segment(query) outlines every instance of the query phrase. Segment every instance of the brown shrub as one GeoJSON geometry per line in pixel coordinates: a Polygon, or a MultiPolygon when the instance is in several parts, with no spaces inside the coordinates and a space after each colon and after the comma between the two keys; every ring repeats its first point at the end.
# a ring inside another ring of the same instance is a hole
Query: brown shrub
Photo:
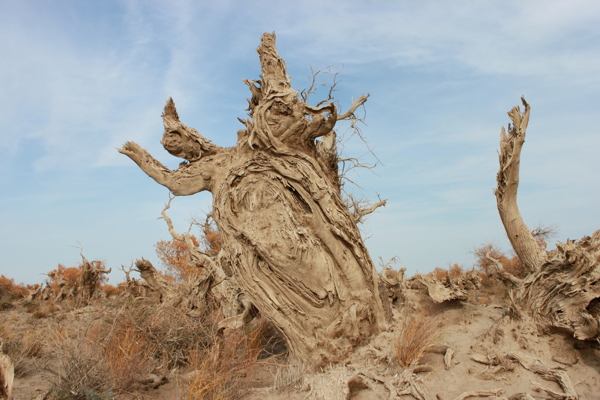
{"type": "Polygon", "coordinates": [[[226,332],[223,336],[217,337],[215,342],[209,347],[205,348],[198,347],[191,351],[189,356],[190,366],[193,371],[192,378],[186,389],[186,400],[226,400],[238,398],[241,394],[247,391],[248,382],[245,378],[244,370],[256,362],[261,346],[263,330],[259,328],[247,333],[239,331],[226,332]]]}
{"type": "Polygon", "coordinates": [[[438,281],[445,282],[446,280],[448,275],[448,271],[445,269],[438,267],[436,267],[431,273],[435,279],[436,278],[438,281]]]}
{"type": "Polygon", "coordinates": [[[121,283],[115,287],[115,286],[108,284],[106,284],[101,287],[102,294],[103,293],[106,297],[117,296],[124,292],[124,287],[121,283]]]}
{"type": "Polygon", "coordinates": [[[0,275],[0,304],[8,303],[21,298],[27,294],[27,290],[23,284],[15,284],[14,279],[10,279],[3,275],[0,275]]]}
{"type": "Polygon", "coordinates": [[[140,379],[140,378],[151,371],[156,366],[151,357],[154,351],[154,346],[149,339],[144,331],[142,330],[131,321],[124,318],[118,318],[114,323],[107,337],[103,342],[103,354],[111,374],[111,387],[115,394],[125,393],[131,390],[140,379]]]}
{"type": "Polygon", "coordinates": [[[50,331],[45,344],[49,352],[49,358],[56,363],[49,363],[49,370],[53,375],[51,391],[53,398],[72,400],[103,399],[111,397],[111,376],[108,364],[102,355],[102,344],[95,340],[90,340],[87,336],[87,332],[91,324],[82,329],[77,325],[56,324],[50,331]]]}

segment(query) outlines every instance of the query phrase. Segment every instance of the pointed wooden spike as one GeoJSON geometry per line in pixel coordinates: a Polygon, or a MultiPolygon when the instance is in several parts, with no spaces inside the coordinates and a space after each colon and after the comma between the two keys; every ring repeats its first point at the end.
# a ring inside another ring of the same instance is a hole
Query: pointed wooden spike
{"type": "Polygon", "coordinates": [[[286,71],[286,66],[284,61],[279,55],[276,48],[276,37],[274,31],[272,34],[264,33],[261,39],[261,43],[257,50],[260,58],[261,68],[261,76],[262,85],[261,89],[263,96],[268,96],[273,93],[285,93],[291,90],[291,80],[286,71]]]}
{"type": "Polygon", "coordinates": [[[170,97],[167,101],[163,111],[162,118],[169,117],[178,121],[179,121],[179,117],[174,103],[173,99],[170,97]]]}

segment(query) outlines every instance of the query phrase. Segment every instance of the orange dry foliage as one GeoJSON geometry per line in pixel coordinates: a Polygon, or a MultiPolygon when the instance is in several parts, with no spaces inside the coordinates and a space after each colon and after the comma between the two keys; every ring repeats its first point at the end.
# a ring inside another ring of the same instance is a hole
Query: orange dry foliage
{"type": "Polygon", "coordinates": [[[8,278],[3,275],[0,275],[0,299],[4,298],[9,299],[13,299],[23,297],[27,291],[23,285],[24,284],[15,284],[13,279],[8,278]]]}
{"type": "Polygon", "coordinates": [[[448,273],[450,279],[454,279],[458,277],[464,273],[463,268],[458,264],[456,263],[452,265],[449,270],[448,273]]]}
{"type": "MultiPolygon", "coordinates": [[[[61,276],[65,281],[67,290],[79,286],[83,264],[76,267],[66,267],[62,264],[59,264],[57,268],[46,274],[49,278],[49,283],[57,293],[60,290],[59,283],[61,276]]],[[[104,262],[100,261],[90,261],[94,266],[105,269],[104,262]]],[[[105,275],[101,275],[97,283],[99,285],[107,281],[108,277],[105,275]]]]}
{"type": "MultiPolygon", "coordinates": [[[[166,241],[162,240],[155,244],[157,255],[163,265],[168,271],[168,272],[178,280],[182,281],[193,274],[197,273],[197,267],[192,264],[192,262],[189,250],[184,242],[175,239],[170,241],[166,241]]],[[[195,246],[199,246],[198,239],[192,235],[191,238],[195,246]]]]}
{"type": "Polygon", "coordinates": [[[489,252],[491,257],[499,261],[505,270],[515,276],[521,278],[523,278],[527,272],[516,255],[509,256],[500,250],[493,244],[486,244],[474,250],[473,253],[476,257],[476,267],[481,272],[484,283],[488,283],[492,279],[493,281],[495,265],[485,256],[489,252]]]}
{"type": "Polygon", "coordinates": [[[206,220],[202,227],[203,229],[203,235],[201,239],[203,250],[205,252],[210,256],[216,256],[222,248],[222,238],[219,231],[214,222],[209,215],[206,220]]]}
{"type": "Polygon", "coordinates": [[[152,355],[154,351],[154,346],[148,339],[147,333],[135,325],[128,324],[123,321],[117,321],[113,327],[113,330],[103,344],[103,348],[104,356],[108,364],[111,375],[113,389],[118,393],[123,393],[130,389],[132,385],[136,383],[143,374],[146,374],[152,370],[152,355]]]}
{"type": "Polygon", "coordinates": [[[190,365],[194,372],[187,389],[187,399],[194,400],[231,400],[239,398],[247,391],[248,382],[244,370],[257,362],[257,358],[260,351],[259,347],[262,330],[258,330],[247,333],[239,331],[230,333],[218,338],[214,344],[207,348],[198,347],[190,351],[189,357],[190,365]]]}
{"type": "Polygon", "coordinates": [[[442,281],[446,281],[447,278],[454,279],[464,273],[463,268],[459,264],[455,263],[448,270],[438,267],[435,268],[431,273],[437,280],[442,281]]]}
{"type": "Polygon", "coordinates": [[[448,271],[445,269],[438,267],[436,267],[431,273],[437,280],[441,281],[445,281],[448,274],[448,271]]]}
{"type": "MultiPolygon", "coordinates": [[[[192,262],[190,252],[185,243],[174,239],[170,241],[159,241],[155,246],[157,254],[161,262],[171,276],[176,278],[179,281],[183,281],[194,274],[198,273],[198,268],[192,262]]],[[[203,233],[199,240],[193,235],[190,236],[195,247],[199,247],[201,251],[212,257],[216,256],[222,248],[222,238],[214,222],[209,213],[203,223],[199,223],[203,233]]]]}
{"type": "Polygon", "coordinates": [[[120,284],[119,285],[115,287],[115,286],[108,284],[106,284],[101,287],[101,291],[107,296],[116,296],[120,294],[124,291],[124,287],[120,284]]]}

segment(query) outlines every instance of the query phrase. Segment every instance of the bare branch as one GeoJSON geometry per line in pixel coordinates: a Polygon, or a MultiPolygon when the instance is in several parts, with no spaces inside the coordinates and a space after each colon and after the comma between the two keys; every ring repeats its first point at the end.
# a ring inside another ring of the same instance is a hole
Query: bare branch
{"type": "Polygon", "coordinates": [[[356,100],[353,103],[349,110],[344,113],[337,116],[337,121],[341,120],[350,119],[354,114],[357,108],[365,104],[367,100],[370,95],[368,94],[360,97],[356,100]]]}
{"type": "Polygon", "coordinates": [[[169,200],[165,206],[161,213],[162,217],[168,225],[168,229],[171,235],[174,239],[185,243],[192,259],[196,261],[196,266],[198,267],[202,266],[206,269],[207,273],[211,274],[217,278],[219,283],[227,278],[222,270],[213,257],[200,250],[194,243],[189,232],[185,234],[178,234],[174,228],[172,221],[165,212],[170,208],[171,201],[176,197],[169,194],[169,200]]]}
{"type": "Polygon", "coordinates": [[[548,240],[554,237],[558,234],[558,227],[555,225],[551,225],[547,226],[540,223],[531,231],[532,235],[535,237],[541,238],[545,240],[548,240]]]}
{"type": "Polygon", "coordinates": [[[367,207],[363,208],[358,205],[360,204],[354,203],[353,206],[353,216],[357,224],[358,223],[362,222],[363,217],[374,212],[378,208],[386,205],[388,199],[384,199],[367,207]]]}
{"type": "Polygon", "coordinates": [[[327,99],[321,101],[318,105],[328,102],[333,99],[332,95],[335,87],[337,84],[337,77],[342,69],[334,66],[330,66],[322,68],[315,72],[311,65],[310,82],[308,89],[302,90],[300,93],[301,99],[306,103],[308,103],[308,99],[310,95],[316,92],[319,88],[327,86],[333,79],[333,82],[330,86],[327,99]],[[327,79],[321,83],[317,83],[318,77],[323,74],[327,75],[327,79]],[[336,69],[338,70],[334,73],[330,70],[336,69]]]}
{"type": "Polygon", "coordinates": [[[488,260],[492,262],[495,266],[496,273],[505,281],[516,287],[522,286],[523,282],[522,280],[507,272],[499,261],[492,257],[490,252],[487,252],[485,256],[488,260]]]}

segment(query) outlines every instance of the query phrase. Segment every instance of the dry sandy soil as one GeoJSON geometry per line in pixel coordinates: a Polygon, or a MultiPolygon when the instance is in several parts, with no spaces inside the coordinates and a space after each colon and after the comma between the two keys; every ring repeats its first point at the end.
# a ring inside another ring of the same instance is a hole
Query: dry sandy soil
{"type": "MultiPolygon", "coordinates": [[[[478,391],[481,396],[468,397],[474,399],[510,399],[529,398],[522,394],[526,393],[534,399],[567,398],[562,387],[547,376],[528,370],[514,358],[521,357],[544,366],[549,370],[568,377],[579,399],[600,399],[600,347],[597,342],[581,342],[561,332],[540,332],[534,324],[523,321],[511,321],[506,315],[506,308],[501,304],[481,303],[476,295],[464,303],[434,304],[424,293],[414,290],[406,290],[404,303],[393,305],[394,320],[390,331],[381,333],[369,343],[357,350],[351,358],[341,365],[331,366],[312,373],[285,364],[283,357],[268,359],[247,369],[245,373],[248,386],[242,398],[258,400],[333,399],[361,399],[416,398],[410,395],[402,395],[402,377],[410,376],[411,380],[422,393],[423,399],[442,400],[462,399],[461,394],[478,391]],[[407,375],[396,361],[394,349],[403,324],[410,315],[419,316],[421,323],[433,326],[436,333],[432,344],[424,354],[413,373],[407,375]],[[445,361],[444,353],[450,347],[454,357],[445,361]]],[[[1,325],[11,325],[11,332],[30,336],[32,331],[42,332],[59,319],[59,324],[76,323],[97,312],[97,308],[91,307],[69,312],[58,312],[47,318],[35,318],[20,306],[0,312],[1,325]]],[[[51,386],[52,374],[30,365],[31,373],[15,380],[14,400],[41,399],[51,386]]],[[[156,389],[145,389],[122,398],[164,400],[182,399],[185,385],[176,373],[171,372],[169,382],[156,389]]]]}

